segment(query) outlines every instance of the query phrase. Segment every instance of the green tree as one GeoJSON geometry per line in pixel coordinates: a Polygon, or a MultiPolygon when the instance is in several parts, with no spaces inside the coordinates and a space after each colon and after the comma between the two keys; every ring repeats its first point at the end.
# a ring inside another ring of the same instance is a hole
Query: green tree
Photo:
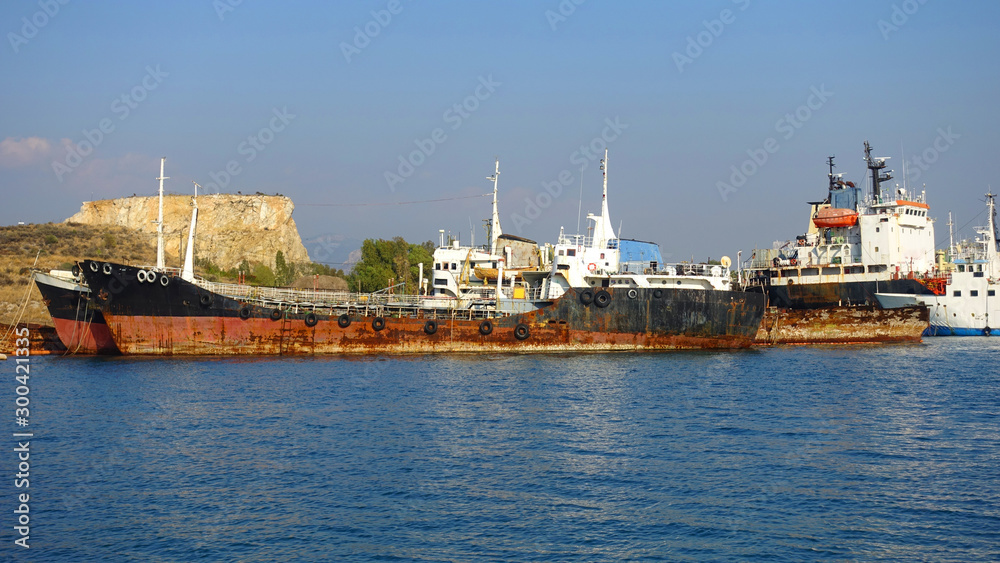
{"type": "Polygon", "coordinates": [[[272,270],[266,264],[258,264],[253,267],[252,278],[253,276],[256,285],[263,286],[274,287],[276,282],[275,276],[272,270]]]}
{"type": "Polygon", "coordinates": [[[295,274],[295,270],[294,266],[287,263],[282,250],[277,250],[275,258],[275,263],[274,276],[276,285],[282,287],[290,285],[294,280],[295,274]]]}
{"type": "Polygon", "coordinates": [[[363,242],[361,259],[355,266],[348,278],[348,282],[352,291],[371,292],[386,288],[391,284],[406,283],[406,292],[412,294],[417,292],[418,263],[424,263],[425,272],[429,272],[433,261],[431,254],[425,246],[407,243],[401,236],[391,240],[377,239],[367,239],[363,242]]]}

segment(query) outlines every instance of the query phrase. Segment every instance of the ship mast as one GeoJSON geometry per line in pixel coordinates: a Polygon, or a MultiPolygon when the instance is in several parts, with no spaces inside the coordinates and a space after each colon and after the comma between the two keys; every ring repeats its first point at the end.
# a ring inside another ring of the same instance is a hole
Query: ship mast
{"type": "Polygon", "coordinates": [[[499,162],[497,157],[495,164],[495,173],[486,179],[493,180],[493,192],[492,215],[490,227],[490,237],[491,239],[490,254],[496,254],[497,238],[502,235],[498,210],[497,195],[497,191],[499,172],[499,162]]]}
{"type": "Polygon", "coordinates": [[[161,157],[161,170],[159,178],[159,209],[157,224],[157,270],[163,270],[165,265],[164,254],[163,227],[163,180],[168,179],[164,174],[164,169],[165,157],[161,157]]]}
{"type": "Polygon", "coordinates": [[[836,187],[836,183],[835,176],[833,171],[835,166],[834,161],[835,156],[829,156],[828,158],[829,174],[828,172],[829,182],[828,193],[828,197],[825,203],[832,203],[832,193],[836,187]]]}
{"type": "Polygon", "coordinates": [[[948,258],[948,262],[952,261],[954,253],[953,230],[952,214],[949,210],[949,219],[948,223],[949,231],[949,239],[948,258]]]}
{"type": "Polygon", "coordinates": [[[186,281],[194,282],[193,264],[194,260],[193,255],[194,249],[195,233],[198,213],[197,200],[197,190],[200,185],[193,181],[195,188],[195,195],[192,201],[193,205],[192,215],[184,264],[182,269],[181,278],[186,281]]]}
{"type": "Polygon", "coordinates": [[[998,253],[996,242],[995,217],[996,212],[994,199],[995,195],[990,192],[986,193],[988,208],[988,221],[987,230],[984,234],[987,251],[987,260],[992,267],[997,263],[998,253]]]}
{"type": "Polygon", "coordinates": [[[609,227],[610,237],[609,237],[607,232],[603,233],[606,238],[614,238],[613,230],[610,229],[610,216],[608,208],[607,193],[607,174],[608,154],[608,150],[606,147],[604,159],[601,160],[601,167],[603,179],[602,208],[602,216],[604,219],[604,223],[609,227]]]}
{"type": "Polygon", "coordinates": [[[886,166],[885,161],[890,157],[871,157],[871,147],[866,140],[864,144],[865,150],[865,159],[867,163],[867,168],[871,171],[872,191],[872,198],[874,203],[878,203],[881,196],[881,183],[892,179],[891,171],[883,173],[881,172],[886,166]]]}
{"type": "Polygon", "coordinates": [[[616,238],[610,218],[607,196],[607,174],[608,152],[605,148],[605,156],[600,162],[600,167],[603,177],[603,188],[601,214],[597,215],[588,212],[587,219],[593,222],[593,226],[587,229],[593,228],[593,235],[590,248],[599,249],[603,249],[607,248],[610,241],[616,238]]]}
{"type": "Polygon", "coordinates": [[[607,248],[607,242],[615,238],[615,234],[611,222],[607,198],[608,186],[607,172],[608,160],[608,149],[606,148],[604,157],[600,162],[600,168],[602,172],[603,181],[602,204],[600,220],[595,222],[595,233],[593,243],[595,248],[607,248]]]}

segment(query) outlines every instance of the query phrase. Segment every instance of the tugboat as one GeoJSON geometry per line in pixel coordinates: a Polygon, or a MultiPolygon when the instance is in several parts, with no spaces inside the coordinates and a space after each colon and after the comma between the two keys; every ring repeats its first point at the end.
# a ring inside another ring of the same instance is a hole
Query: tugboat
{"type": "Polygon", "coordinates": [[[808,230],[793,241],[777,242],[772,249],[756,249],[740,271],[740,281],[747,290],[765,293],[769,307],[759,337],[762,342],[819,343],[906,341],[918,340],[929,322],[926,309],[918,306],[892,311],[880,310],[876,294],[884,291],[912,294],[930,294],[934,278],[934,231],[924,193],[914,194],[900,187],[890,192],[882,186],[892,178],[891,171],[885,171],[887,158],[872,156],[872,148],[866,140],[864,151],[871,187],[868,193],[834,172],[834,157],[828,157],[828,196],[822,201],[811,202],[808,230]]]}
{"type": "Polygon", "coordinates": [[[877,298],[882,306],[888,308],[911,306],[915,304],[928,306],[930,310],[930,325],[926,334],[930,336],[989,336],[996,333],[1000,322],[1000,302],[995,294],[1000,285],[1000,253],[997,246],[995,194],[986,193],[988,225],[976,228],[977,238],[973,241],[949,245],[949,252],[940,266],[938,278],[928,285],[933,290],[931,294],[878,293],[877,298]]]}
{"type": "Polygon", "coordinates": [[[490,248],[497,262],[496,283],[481,283],[473,293],[463,291],[456,295],[398,295],[384,290],[368,294],[309,291],[215,283],[124,265],[85,260],[81,267],[109,325],[117,346],[125,354],[191,355],[196,354],[297,355],[330,354],[654,350],[719,348],[746,348],[753,344],[764,310],[764,295],[730,289],[728,266],[662,264],[654,244],[623,244],[646,260],[622,260],[623,245],[611,227],[607,201],[607,152],[600,165],[605,177],[601,216],[587,216],[596,224],[591,236],[561,236],[548,270],[505,270],[506,249],[490,248]]]}

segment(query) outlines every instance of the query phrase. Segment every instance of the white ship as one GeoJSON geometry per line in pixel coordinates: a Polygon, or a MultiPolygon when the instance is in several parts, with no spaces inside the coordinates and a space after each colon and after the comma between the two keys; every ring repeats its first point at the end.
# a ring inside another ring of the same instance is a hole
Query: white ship
{"type": "Polygon", "coordinates": [[[808,230],[793,241],[776,242],[772,249],[756,249],[741,273],[741,281],[749,291],[762,291],[767,295],[769,306],[792,309],[814,309],[833,306],[875,305],[877,292],[913,294],[931,293],[924,280],[934,278],[935,257],[934,228],[924,193],[913,193],[904,187],[888,188],[882,185],[893,177],[885,170],[887,157],[872,157],[870,145],[865,141],[865,159],[870,173],[870,188],[867,192],[833,172],[833,157],[829,158],[829,193],[824,201],[811,202],[808,230]]]}
{"type": "Polygon", "coordinates": [[[994,194],[987,193],[988,225],[976,229],[977,237],[974,241],[951,245],[941,275],[932,286],[935,290],[933,294],[878,293],[877,298],[882,307],[893,308],[924,303],[930,310],[930,326],[927,330],[927,336],[990,336],[1000,325],[1000,302],[995,295],[1000,283],[1000,254],[997,247],[994,194]]]}

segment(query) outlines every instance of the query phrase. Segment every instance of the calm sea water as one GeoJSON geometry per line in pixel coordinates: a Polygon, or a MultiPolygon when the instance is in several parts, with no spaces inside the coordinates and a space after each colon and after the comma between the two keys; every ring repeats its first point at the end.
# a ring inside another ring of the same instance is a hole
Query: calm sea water
{"type": "MultiPolygon", "coordinates": [[[[937,338],[917,346],[793,348],[716,353],[484,356],[353,359],[154,359],[34,358],[31,382],[31,549],[13,546],[14,440],[8,435],[0,462],[6,477],[2,495],[3,555],[24,561],[804,561],[814,560],[975,561],[1000,560],[1000,338],[937,338]]],[[[12,374],[1,396],[13,411],[12,374]]]]}

